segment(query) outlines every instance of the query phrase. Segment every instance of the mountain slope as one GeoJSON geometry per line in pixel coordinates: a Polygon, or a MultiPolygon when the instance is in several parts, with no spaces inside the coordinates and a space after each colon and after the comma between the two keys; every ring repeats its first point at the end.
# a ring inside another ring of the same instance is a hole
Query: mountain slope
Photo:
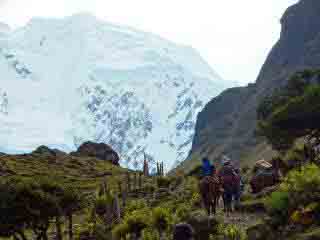
{"type": "MultiPolygon", "coordinates": [[[[281,36],[279,40],[273,48],[262,68],[256,83],[249,86],[229,89],[221,94],[206,105],[206,107],[199,113],[196,126],[196,132],[193,141],[192,152],[194,153],[188,158],[198,162],[199,156],[208,155],[213,159],[219,159],[221,155],[225,154],[236,160],[243,159],[249,152],[256,152],[255,150],[263,140],[257,138],[254,133],[256,124],[256,112],[257,106],[261,99],[270,94],[274,89],[285,85],[290,75],[299,70],[307,68],[318,68],[320,64],[320,2],[316,0],[302,0],[287,10],[281,19],[282,29],[281,36]]],[[[186,161],[183,166],[186,167],[192,163],[186,161]]],[[[271,156],[269,152],[266,156],[271,156]]]]}
{"type": "Polygon", "coordinates": [[[186,158],[191,146],[197,114],[211,98],[230,85],[222,80],[203,60],[194,49],[169,42],[156,36],[125,27],[121,27],[102,22],[89,15],[80,14],[62,19],[34,19],[24,27],[9,33],[0,42],[0,53],[1,91],[6,93],[7,114],[0,114],[0,120],[2,127],[0,131],[0,141],[1,151],[13,152],[30,151],[40,144],[71,151],[85,141],[104,142],[112,146],[120,155],[122,164],[138,167],[146,156],[150,162],[164,161],[168,167],[186,158]]]}

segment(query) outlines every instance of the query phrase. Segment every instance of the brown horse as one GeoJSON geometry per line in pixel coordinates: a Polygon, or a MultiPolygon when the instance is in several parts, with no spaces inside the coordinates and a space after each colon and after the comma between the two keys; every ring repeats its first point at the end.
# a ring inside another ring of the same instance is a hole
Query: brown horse
{"type": "Polygon", "coordinates": [[[217,176],[206,176],[200,180],[199,187],[200,192],[204,206],[205,207],[208,214],[209,215],[211,215],[211,213],[216,214],[216,208],[220,197],[222,193],[222,184],[220,180],[217,176]]]}

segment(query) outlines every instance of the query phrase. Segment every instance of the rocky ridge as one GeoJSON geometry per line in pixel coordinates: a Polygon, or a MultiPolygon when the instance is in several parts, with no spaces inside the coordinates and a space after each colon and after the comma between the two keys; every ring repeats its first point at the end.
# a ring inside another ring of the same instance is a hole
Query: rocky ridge
{"type": "MultiPolygon", "coordinates": [[[[188,160],[195,158],[198,160],[199,156],[208,155],[215,159],[224,154],[229,155],[232,159],[237,160],[243,158],[244,154],[250,152],[260,144],[263,140],[258,138],[255,134],[256,118],[256,110],[259,103],[264,97],[270,95],[274,89],[279,88],[285,85],[288,79],[294,72],[308,68],[318,68],[320,64],[320,2],[316,0],[301,0],[300,2],[288,8],[281,19],[282,28],[280,38],[271,51],[263,66],[256,82],[245,87],[240,87],[229,89],[225,91],[217,97],[210,101],[200,113],[197,118],[196,130],[192,145],[192,153],[188,160]]],[[[188,165],[188,161],[186,161],[185,166],[188,165]]]]}

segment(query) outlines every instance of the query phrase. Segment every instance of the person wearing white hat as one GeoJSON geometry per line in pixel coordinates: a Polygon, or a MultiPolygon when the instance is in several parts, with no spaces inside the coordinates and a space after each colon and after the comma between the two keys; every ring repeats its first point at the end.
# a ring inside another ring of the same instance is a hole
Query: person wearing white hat
{"type": "Polygon", "coordinates": [[[223,195],[224,206],[224,210],[227,214],[228,215],[232,210],[232,202],[236,187],[237,187],[238,181],[238,176],[235,172],[230,160],[227,156],[223,156],[222,159],[223,166],[219,172],[219,177],[221,178],[223,185],[224,192],[223,195]]]}

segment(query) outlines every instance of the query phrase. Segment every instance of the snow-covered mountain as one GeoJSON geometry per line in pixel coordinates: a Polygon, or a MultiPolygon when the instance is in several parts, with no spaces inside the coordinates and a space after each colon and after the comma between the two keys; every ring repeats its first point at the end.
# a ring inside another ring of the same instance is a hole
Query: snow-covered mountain
{"type": "Polygon", "coordinates": [[[0,37],[3,35],[7,34],[11,31],[10,27],[6,24],[0,22],[0,37]]]}
{"type": "Polygon", "coordinates": [[[1,35],[0,40],[0,147],[1,151],[14,152],[29,151],[40,145],[45,145],[71,151],[84,141],[89,140],[108,143],[120,154],[123,165],[138,167],[146,154],[151,162],[164,161],[168,167],[186,158],[191,147],[197,113],[201,110],[208,101],[230,85],[224,81],[208,66],[194,49],[184,46],[180,46],[151,34],[137,31],[127,27],[122,27],[103,22],[90,15],[80,14],[62,19],[33,19],[26,26],[1,35]]]}

